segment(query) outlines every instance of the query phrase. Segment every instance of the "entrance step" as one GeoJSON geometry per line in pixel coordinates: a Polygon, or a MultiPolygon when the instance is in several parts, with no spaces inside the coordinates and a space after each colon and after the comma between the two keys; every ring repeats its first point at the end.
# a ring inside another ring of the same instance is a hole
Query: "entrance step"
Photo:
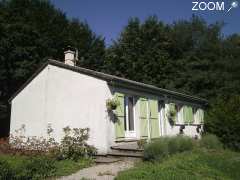
{"type": "Polygon", "coordinates": [[[111,146],[111,150],[108,154],[108,155],[120,157],[134,157],[139,158],[143,157],[143,149],[138,147],[137,142],[127,142],[122,143],[118,143],[117,145],[111,146]]]}
{"type": "Polygon", "coordinates": [[[119,158],[110,157],[106,156],[97,156],[95,160],[95,163],[103,163],[107,164],[108,163],[112,163],[117,162],[122,160],[119,158]]]}
{"type": "Polygon", "coordinates": [[[142,158],[143,156],[143,152],[125,152],[115,151],[113,150],[107,154],[107,156],[120,157],[127,157],[142,158]]]}
{"type": "Polygon", "coordinates": [[[132,144],[128,143],[124,143],[124,144],[113,146],[111,146],[111,149],[122,151],[127,151],[142,152],[143,150],[143,149],[138,147],[137,143],[130,143],[132,144]]]}

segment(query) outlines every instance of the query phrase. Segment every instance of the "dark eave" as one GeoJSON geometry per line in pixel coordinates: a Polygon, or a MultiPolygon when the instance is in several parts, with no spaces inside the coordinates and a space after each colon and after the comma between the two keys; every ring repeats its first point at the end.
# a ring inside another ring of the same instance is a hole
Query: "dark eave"
{"type": "Polygon", "coordinates": [[[176,99],[188,101],[204,105],[206,105],[208,101],[204,99],[192,96],[177,92],[164,89],[151,85],[138,82],[122,78],[116,76],[103,73],[75,66],[70,66],[63,63],[59,61],[53,60],[48,60],[48,62],[46,63],[38,69],[36,73],[25,83],[24,84],[10,99],[9,102],[11,102],[13,98],[14,98],[42,71],[48,64],[66,69],[76,72],[80,73],[101,79],[106,81],[109,85],[113,86],[126,88],[134,90],[139,91],[145,92],[158,95],[166,96],[171,99],[176,99]]]}

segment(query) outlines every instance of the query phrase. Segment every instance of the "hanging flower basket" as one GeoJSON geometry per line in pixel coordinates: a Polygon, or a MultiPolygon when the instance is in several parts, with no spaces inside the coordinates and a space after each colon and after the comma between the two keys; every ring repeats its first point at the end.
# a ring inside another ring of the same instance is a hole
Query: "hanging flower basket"
{"type": "Polygon", "coordinates": [[[177,112],[175,106],[175,104],[170,104],[169,107],[170,105],[168,112],[167,113],[167,117],[169,121],[170,124],[173,125],[176,123],[176,118],[177,112]]]}
{"type": "Polygon", "coordinates": [[[113,98],[114,99],[107,99],[106,104],[107,110],[115,110],[120,104],[120,103],[117,99],[113,98]]]}

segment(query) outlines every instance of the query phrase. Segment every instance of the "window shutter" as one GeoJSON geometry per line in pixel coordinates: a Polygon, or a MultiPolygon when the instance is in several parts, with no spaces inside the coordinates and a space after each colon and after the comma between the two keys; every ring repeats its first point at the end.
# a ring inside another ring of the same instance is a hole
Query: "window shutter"
{"type": "Polygon", "coordinates": [[[150,116],[150,130],[151,138],[155,138],[159,137],[160,133],[159,132],[159,125],[158,110],[158,101],[156,100],[149,100],[149,104],[150,116]]]}
{"type": "Polygon", "coordinates": [[[192,107],[189,106],[188,108],[188,112],[189,116],[188,114],[189,120],[188,119],[189,123],[191,123],[191,125],[194,121],[193,111],[192,107]]]}
{"type": "Polygon", "coordinates": [[[125,117],[125,109],[124,94],[120,93],[115,93],[115,97],[116,97],[120,104],[117,108],[116,111],[116,117],[117,119],[115,123],[115,132],[116,138],[121,138],[125,137],[124,123],[125,117]]]}
{"type": "Polygon", "coordinates": [[[193,123],[194,120],[192,107],[188,106],[184,106],[183,109],[184,123],[189,124],[189,123],[193,123]]]}
{"type": "Polygon", "coordinates": [[[141,137],[148,137],[148,127],[147,112],[147,99],[142,97],[137,101],[139,101],[140,111],[140,118],[139,116],[140,122],[140,131],[141,137]]]}
{"type": "Polygon", "coordinates": [[[204,121],[204,113],[203,109],[199,108],[198,110],[199,118],[199,123],[203,123],[204,121]]]}

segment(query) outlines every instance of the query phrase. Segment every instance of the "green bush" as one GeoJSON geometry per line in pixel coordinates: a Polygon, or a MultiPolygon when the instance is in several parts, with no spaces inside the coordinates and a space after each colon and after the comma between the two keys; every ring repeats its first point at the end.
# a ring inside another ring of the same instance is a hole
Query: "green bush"
{"type": "Polygon", "coordinates": [[[186,151],[189,151],[193,149],[195,145],[195,143],[193,139],[189,137],[181,136],[176,136],[174,137],[162,137],[158,139],[153,141],[145,146],[144,151],[144,159],[147,160],[161,160],[166,157],[170,155],[186,151]]]}
{"type": "Polygon", "coordinates": [[[186,136],[180,136],[182,135],[170,138],[168,143],[169,149],[169,154],[173,154],[181,152],[188,151],[193,149],[196,143],[195,144],[194,139],[191,138],[186,136]]]}
{"type": "Polygon", "coordinates": [[[8,179],[12,179],[13,177],[13,171],[11,167],[10,166],[7,161],[3,160],[0,159],[0,179],[6,180],[8,179]]]}
{"type": "Polygon", "coordinates": [[[169,139],[166,137],[164,138],[160,138],[148,144],[144,147],[144,159],[147,160],[160,160],[167,156],[168,156],[169,153],[168,148],[168,143],[167,139],[169,139]]]}
{"type": "Polygon", "coordinates": [[[208,112],[207,113],[205,120],[205,131],[208,133],[217,135],[218,138],[219,136],[219,140],[223,143],[225,147],[231,148],[231,149],[240,151],[240,100],[240,96],[236,96],[226,97],[221,96],[219,99],[214,102],[210,104],[210,108],[208,112]]]}
{"type": "Polygon", "coordinates": [[[61,143],[60,151],[59,156],[58,158],[63,159],[70,159],[76,161],[82,158],[87,158],[92,156],[96,154],[97,152],[96,148],[87,144],[87,141],[89,137],[89,128],[85,128],[83,129],[79,128],[75,128],[71,129],[70,127],[66,127],[62,130],[64,130],[65,135],[62,140],[61,143]]]}
{"type": "Polygon", "coordinates": [[[216,135],[210,134],[205,134],[207,135],[203,135],[199,142],[200,147],[202,147],[208,149],[221,149],[223,148],[223,144],[221,143],[216,135]]]}

